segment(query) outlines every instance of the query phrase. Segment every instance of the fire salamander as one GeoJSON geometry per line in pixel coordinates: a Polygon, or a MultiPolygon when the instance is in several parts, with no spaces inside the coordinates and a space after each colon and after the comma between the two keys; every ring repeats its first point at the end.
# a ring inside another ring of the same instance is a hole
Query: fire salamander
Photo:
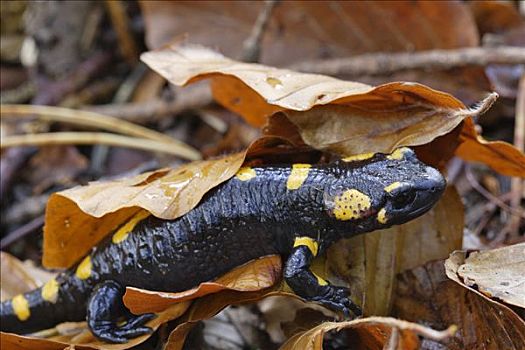
{"type": "Polygon", "coordinates": [[[444,178],[438,171],[420,162],[409,148],[399,148],[391,154],[366,154],[345,158],[329,164],[302,164],[250,167],[242,167],[236,175],[207,193],[197,207],[176,220],[163,220],[140,213],[109,236],[73,267],[39,288],[1,303],[1,331],[25,334],[52,327],[61,322],[86,320],[91,332],[101,340],[117,344],[152,331],[144,324],[153,318],[153,314],[132,315],[124,305],[122,299],[126,286],[173,292],[187,290],[205,281],[210,281],[246,262],[269,254],[280,254],[285,260],[284,277],[289,286],[302,298],[320,303],[349,317],[351,313],[360,316],[360,308],[349,299],[349,289],[332,285],[310,271],[309,267],[313,259],[337,240],[407,222],[425,213],[438,201],[446,185],[444,178]]]}

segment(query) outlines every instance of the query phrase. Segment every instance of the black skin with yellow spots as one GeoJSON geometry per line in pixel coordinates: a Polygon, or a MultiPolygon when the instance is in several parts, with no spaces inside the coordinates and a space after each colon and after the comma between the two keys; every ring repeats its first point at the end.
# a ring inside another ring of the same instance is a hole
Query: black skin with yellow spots
{"type": "Polygon", "coordinates": [[[124,240],[114,244],[110,236],[90,252],[91,267],[87,269],[89,276],[81,280],[76,273],[78,265],[57,277],[59,287],[54,302],[43,300],[41,289],[24,294],[30,314],[22,322],[14,311],[13,301],[2,302],[0,311],[1,331],[24,334],[51,327],[61,322],[86,320],[95,337],[108,342],[119,343],[151,331],[145,324],[153,315],[133,315],[123,306],[122,297],[126,286],[173,292],[187,290],[205,281],[210,281],[251,260],[270,254],[279,254],[286,260],[284,277],[292,289],[304,299],[318,302],[347,316],[352,312],[357,316],[362,312],[348,297],[349,289],[331,285],[314,275],[309,268],[314,257],[322,253],[333,243],[340,239],[406,222],[428,211],[439,199],[445,187],[445,181],[438,171],[421,163],[410,149],[402,148],[389,155],[377,154],[346,162],[341,160],[331,164],[304,166],[292,171],[290,165],[267,166],[244,169],[236,176],[207,193],[198,206],[182,217],[174,220],[163,220],[150,216],[138,223],[124,240]]]}

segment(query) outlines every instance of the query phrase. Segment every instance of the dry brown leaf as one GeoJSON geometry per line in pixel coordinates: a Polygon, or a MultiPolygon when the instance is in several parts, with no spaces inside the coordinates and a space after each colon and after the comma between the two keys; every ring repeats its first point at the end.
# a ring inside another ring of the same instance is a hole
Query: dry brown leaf
{"type": "Polygon", "coordinates": [[[458,326],[458,333],[446,343],[446,347],[428,339],[422,340],[421,349],[436,349],[461,350],[465,349],[508,350],[521,350],[525,348],[525,322],[509,308],[478,294],[474,293],[446,277],[443,261],[435,261],[414,269],[403,272],[398,279],[393,316],[437,328],[453,324],[458,326]]]}
{"type": "Polygon", "coordinates": [[[469,161],[480,162],[486,164],[498,172],[510,176],[525,177],[525,157],[523,153],[508,143],[500,141],[487,141],[476,132],[475,126],[472,120],[468,118],[465,123],[460,136],[461,143],[457,149],[456,154],[465,160],[469,161]]]}
{"type": "Polygon", "coordinates": [[[131,311],[136,313],[155,312],[193,300],[192,306],[182,317],[179,324],[170,335],[164,349],[182,349],[186,337],[196,322],[213,317],[225,307],[229,305],[245,302],[252,302],[270,295],[285,295],[282,284],[275,284],[280,280],[281,266],[281,256],[274,255],[257,259],[235,269],[215,281],[202,283],[196,288],[181,293],[155,292],[142,290],[134,288],[127,288],[124,301],[131,311]]]}
{"type": "Polygon", "coordinates": [[[1,301],[12,298],[16,295],[23,293],[36,288],[52,278],[55,274],[36,267],[32,261],[28,261],[22,262],[15,257],[3,251],[0,254],[0,264],[2,272],[0,275],[0,299],[1,301]],[[10,273],[4,273],[8,271],[10,273]]]}
{"type": "Polygon", "coordinates": [[[468,6],[473,15],[480,32],[480,36],[486,33],[504,33],[510,29],[522,26],[524,21],[516,5],[508,1],[477,1],[469,2],[468,6]]]}
{"type": "Polygon", "coordinates": [[[496,249],[478,252],[467,253],[462,251],[454,251],[445,263],[446,272],[447,276],[456,282],[474,291],[479,291],[485,296],[492,299],[500,300],[513,305],[525,308],[525,243],[521,243],[496,249]]]}
{"type": "Polygon", "coordinates": [[[44,247],[43,264],[47,267],[69,267],[88,252],[90,248],[125,220],[142,208],[161,218],[172,219],[183,215],[194,207],[208,190],[233,176],[242,164],[246,153],[238,153],[219,159],[189,163],[176,169],[163,169],[120,180],[91,183],[87,186],[77,187],[53,194],[50,198],[46,210],[46,222],[44,230],[44,247]]]}
{"type": "Polygon", "coordinates": [[[165,346],[165,350],[182,350],[187,335],[195,325],[198,322],[212,317],[218,313],[227,306],[244,303],[249,303],[257,301],[268,296],[285,295],[292,297],[298,297],[282,291],[280,285],[273,288],[252,292],[242,292],[230,290],[225,290],[215,294],[205,296],[195,301],[190,308],[181,319],[181,324],[176,327],[171,333],[165,346]]]}
{"type": "Polygon", "coordinates": [[[158,312],[164,310],[170,306],[178,303],[198,298],[225,290],[250,292],[268,288],[277,283],[280,277],[281,269],[281,257],[277,255],[263,257],[238,267],[214,281],[201,283],[198,287],[185,291],[176,293],[166,292],[155,292],[131,287],[127,287],[126,292],[123,299],[125,304],[133,313],[138,314],[153,312],[158,312]]]}
{"type": "Polygon", "coordinates": [[[444,340],[454,334],[453,328],[441,332],[416,324],[392,318],[384,317],[371,317],[362,319],[343,322],[326,322],[305,332],[299,333],[290,338],[285,344],[281,346],[280,350],[319,350],[323,349],[323,338],[325,334],[331,331],[339,332],[343,330],[351,330],[350,340],[354,349],[380,350],[383,349],[405,349],[403,350],[419,349],[419,343],[418,334],[435,339],[444,340]],[[397,339],[391,340],[395,332],[397,339]]]}
{"type": "MultiPolygon", "coordinates": [[[[465,142],[458,154],[466,159],[482,161],[504,174],[514,176],[523,176],[522,166],[525,162],[525,156],[512,146],[503,142],[485,143],[474,130],[472,120],[467,117],[483,113],[494,101],[497,95],[490,95],[478,108],[468,109],[461,102],[450,95],[432,89],[420,84],[399,82],[386,84],[375,87],[320,75],[300,73],[261,65],[238,62],[227,58],[209,49],[200,46],[175,44],[161,50],[144,53],[141,59],[175,85],[183,85],[202,79],[210,79],[215,99],[226,107],[241,115],[254,125],[263,126],[270,116],[278,112],[285,113],[288,119],[294,124],[305,143],[315,148],[348,155],[370,152],[389,153],[398,146],[423,145],[452,132],[457,133],[456,127],[465,120],[459,142],[465,142]]],[[[451,156],[451,148],[440,157],[438,149],[434,151],[435,164],[441,164],[451,156]]],[[[450,146],[458,142],[457,136],[447,140],[450,146]]],[[[275,136],[284,136],[290,133],[286,129],[284,133],[275,136]]],[[[270,126],[267,130],[279,130],[270,126]]]]}
{"type": "MultiPolygon", "coordinates": [[[[274,8],[261,45],[261,62],[272,65],[282,65],[304,60],[349,56],[369,52],[386,52],[415,51],[436,48],[451,48],[477,45],[479,40],[474,21],[467,7],[458,2],[411,2],[407,1],[383,2],[379,5],[372,1],[347,2],[335,1],[310,1],[306,2],[283,2],[274,8]],[[413,30],[422,27],[426,30],[413,30]]],[[[141,1],[146,26],[146,41],[150,49],[157,49],[188,33],[192,42],[217,48],[230,57],[239,57],[242,53],[242,42],[249,37],[256,19],[265,4],[234,1],[166,2],[165,1],[141,1]]]]}

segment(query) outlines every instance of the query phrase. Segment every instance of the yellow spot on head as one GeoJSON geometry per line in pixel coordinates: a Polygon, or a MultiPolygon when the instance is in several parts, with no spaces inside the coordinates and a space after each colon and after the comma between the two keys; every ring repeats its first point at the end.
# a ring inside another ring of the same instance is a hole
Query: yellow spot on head
{"type": "Polygon", "coordinates": [[[307,246],[313,255],[313,256],[317,256],[318,250],[318,244],[314,239],[304,236],[306,237],[298,237],[295,239],[293,247],[303,246],[307,246]]]}
{"type": "Polygon", "coordinates": [[[361,154],[350,156],[341,159],[345,162],[361,161],[364,160],[372,158],[375,154],[376,153],[363,153],[365,154],[361,154]]]}
{"type": "Polygon", "coordinates": [[[287,190],[295,190],[301,187],[307,177],[310,170],[311,166],[310,164],[293,164],[292,169],[287,181],[287,190]]]}
{"type": "Polygon", "coordinates": [[[16,296],[12,299],[12,304],[13,310],[15,314],[20,321],[24,321],[28,319],[29,318],[31,313],[30,312],[29,303],[26,298],[22,295],[21,294],[16,296]]]}
{"type": "Polygon", "coordinates": [[[388,220],[386,216],[386,212],[385,208],[382,208],[378,213],[377,218],[378,222],[382,224],[386,224],[388,220]]]}
{"type": "Polygon", "coordinates": [[[125,240],[128,236],[128,235],[138,223],[149,216],[150,216],[150,213],[146,211],[142,211],[138,213],[133,217],[125,224],[116,231],[112,238],[112,242],[116,244],[121,242],[125,240]]]}
{"type": "Polygon", "coordinates": [[[250,167],[241,167],[238,171],[236,175],[236,178],[242,181],[247,181],[257,176],[255,170],[250,167]]]}
{"type": "Polygon", "coordinates": [[[389,155],[388,154],[387,159],[392,160],[399,160],[403,159],[405,154],[411,151],[409,148],[405,147],[402,147],[397,149],[389,155]]]}
{"type": "Polygon", "coordinates": [[[335,197],[334,201],[335,205],[333,212],[336,218],[336,219],[344,221],[354,219],[359,219],[362,215],[362,213],[370,209],[371,205],[370,197],[363,193],[355,189],[350,189],[345,191],[340,195],[335,197]]]}
{"type": "Polygon", "coordinates": [[[385,187],[384,190],[389,193],[398,188],[403,186],[404,184],[401,182],[393,182],[393,183],[385,187]]]}
{"type": "Polygon", "coordinates": [[[89,278],[91,275],[92,265],[90,256],[86,256],[78,266],[76,271],[76,275],[79,279],[83,280],[89,278]]]}
{"type": "Polygon", "coordinates": [[[59,285],[57,281],[54,278],[49,281],[43,286],[41,291],[41,295],[44,300],[49,302],[54,303],[56,302],[58,297],[59,285]]]}

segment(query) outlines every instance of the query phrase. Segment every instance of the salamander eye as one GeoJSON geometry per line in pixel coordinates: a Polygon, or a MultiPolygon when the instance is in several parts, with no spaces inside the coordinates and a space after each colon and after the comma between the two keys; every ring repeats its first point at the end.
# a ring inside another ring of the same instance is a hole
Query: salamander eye
{"type": "Polygon", "coordinates": [[[401,209],[406,207],[413,203],[415,199],[416,195],[415,191],[411,189],[407,189],[397,194],[392,198],[392,204],[393,208],[397,209],[401,209]]]}

